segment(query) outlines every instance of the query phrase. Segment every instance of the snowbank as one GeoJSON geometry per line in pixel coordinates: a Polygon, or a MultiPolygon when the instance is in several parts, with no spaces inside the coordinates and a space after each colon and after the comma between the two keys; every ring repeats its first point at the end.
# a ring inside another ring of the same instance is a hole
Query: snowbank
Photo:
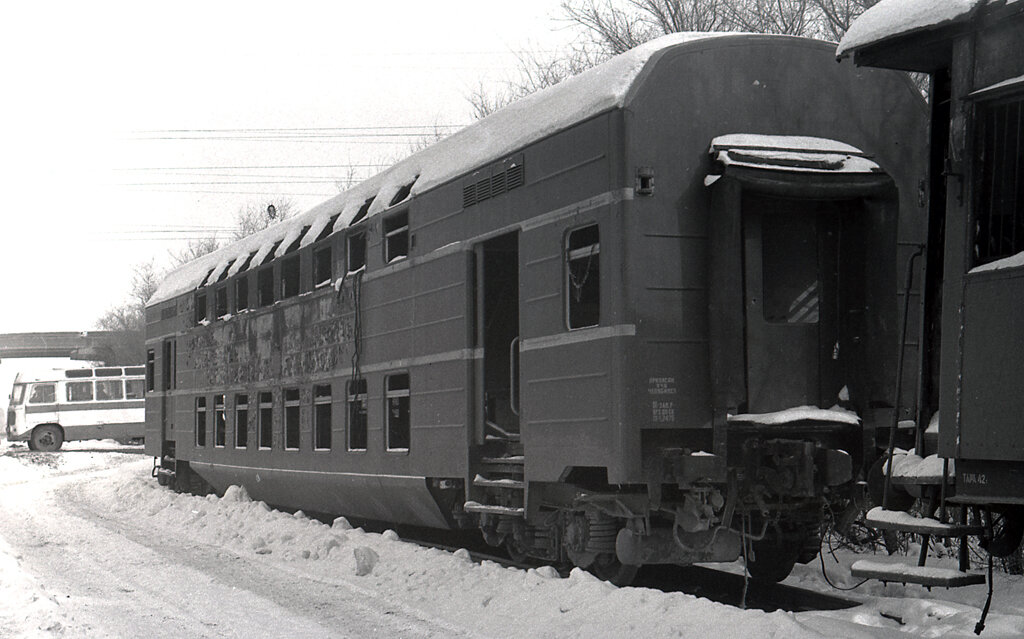
{"type": "MultiPolygon", "coordinates": [[[[243,489],[232,486],[223,498],[180,495],[158,486],[144,474],[140,463],[138,476],[123,475],[89,484],[91,498],[110,505],[114,515],[168,530],[195,542],[226,548],[249,560],[275,562],[284,570],[369,593],[391,606],[415,610],[490,637],[656,637],[723,636],[762,637],[865,637],[970,635],[985,595],[983,586],[930,594],[917,586],[866,584],[855,594],[865,605],[847,610],[798,613],[746,611],[680,593],[669,593],[641,588],[617,588],[577,568],[564,579],[550,566],[527,570],[505,568],[491,562],[473,563],[464,549],[453,553],[402,542],[392,530],[379,534],[352,527],[344,517],[326,525],[300,513],[287,514],[251,500],[243,489]]],[[[1024,587],[1003,577],[985,637],[1015,637],[1024,635],[1024,587]]],[[[841,586],[856,585],[847,570],[858,555],[844,551],[825,555],[830,579],[841,586]]],[[[817,562],[796,568],[788,583],[827,591],[817,562]]],[[[737,563],[728,569],[743,570],[737,563]]]]}

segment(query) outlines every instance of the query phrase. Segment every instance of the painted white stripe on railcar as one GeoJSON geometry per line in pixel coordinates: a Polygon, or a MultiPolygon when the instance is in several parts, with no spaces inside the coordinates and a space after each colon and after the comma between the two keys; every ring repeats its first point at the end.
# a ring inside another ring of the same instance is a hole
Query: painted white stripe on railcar
{"type": "Polygon", "coordinates": [[[596,208],[634,199],[633,188],[627,187],[602,193],[538,215],[523,221],[511,224],[479,236],[449,243],[424,255],[412,257],[395,262],[375,271],[364,274],[362,282],[369,282],[410,267],[446,257],[486,240],[518,230],[523,231],[532,230],[596,208]]]}
{"type": "Polygon", "coordinates": [[[361,372],[374,372],[399,369],[452,361],[483,359],[483,348],[463,349],[417,357],[400,359],[360,366],[361,372]]]}
{"type": "Polygon", "coordinates": [[[534,338],[524,339],[521,344],[520,351],[528,351],[612,338],[636,335],[636,324],[624,324],[614,326],[600,327],[534,338]]]}
{"type": "Polygon", "coordinates": [[[260,471],[304,474],[315,475],[344,476],[366,478],[407,479],[420,479],[425,480],[426,476],[410,475],[396,475],[373,473],[361,473],[334,471],[322,471],[298,469],[289,469],[235,465],[210,462],[190,461],[190,466],[204,466],[210,468],[220,468],[235,469],[260,472],[260,471]]]}

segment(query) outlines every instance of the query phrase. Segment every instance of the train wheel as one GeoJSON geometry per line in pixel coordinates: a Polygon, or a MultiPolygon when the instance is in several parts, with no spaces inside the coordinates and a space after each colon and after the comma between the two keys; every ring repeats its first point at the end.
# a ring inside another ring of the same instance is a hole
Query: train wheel
{"type": "Polygon", "coordinates": [[[746,564],[750,576],[755,580],[768,583],[776,583],[781,581],[789,575],[797,561],[802,545],[780,535],[775,529],[770,527],[765,534],[765,538],[752,542],[753,556],[748,558],[746,564]]]}
{"type": "Polygon", "coordinates": [[[34,444],[34,450],[49,452],[59,450],[63,442],[63,435],[61,431],[58,427],[51,425],[45,425],[34,428],[31,439],[31,443],[34,444]]]}
{"type": "Polygon", "coordinates": [[[618,559],[614,553],[602,553],[597,555],[593,562],[589,566],[588,570],[600,579],[611,583],[617,586],[627,586],[632,583],[639,569],[639,566],[626,564],[622,564],[618,559]]]}
{"type": "Polygon", "coordinates": [[[519,563],[523,563],[528,556],[527,550],[517,541],[510,535],[506,537],[504,544],[507,554],[512,561],[519,563]]]}
{"type": "Polygon", "coordinates": [[[1010,509],[1005,511],[991,513],[992,539],[982,538],[981,547],[995,557],[1002,558],[1009,556],[1019,547],[1024,536],[1024,512],[1020,509],[1010,509]]]}

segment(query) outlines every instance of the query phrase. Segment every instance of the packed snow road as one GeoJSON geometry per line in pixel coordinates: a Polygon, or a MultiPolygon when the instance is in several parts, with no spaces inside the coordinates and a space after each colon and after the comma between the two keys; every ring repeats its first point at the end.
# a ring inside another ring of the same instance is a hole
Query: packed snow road
{"type": "MultiPolygon", "coordinates": [[[[111,512],[102,495],[88,487],[119,470],[140,471],[151,461],[110,452],[111,469],[100,471],[86,467],[49,473],[0,493],[0,515],[7,554],[15,557],[20,570],[31,575],[46,601],[40,601],[29,587],[29,605],[14,612],[14,623],[4,623],[0,636],[15,629],[27,636],[51,634],[90,637],[347,637],[392,636],[427,637],[468,636],[460,628],[433,620],[343,583],[318,580],[208,544],[194,542],[179,530],[147,527],[142,519],[127,518],[111,512]]],[[[3,569],[6,592],[9,567],[3,569]]]]}
{"type": "MultiPolygon", "coordinates": [[[[0,441],[0,637],[644,637],[699,636],[852,637],[971,636],[984,596],[983,587],[930,593],[914,587],[866,585],[853,595],[864,604],[849,610],[792,613],[743,610],[687,595],[640,588],[615,588],[579,570],[562,579],[552,567],[524,570],[471,562],[466,551],[451,553],[404,543],[391,530],[379,535],[352,528],[343,518],[328,526],[301,514],[278,513],[233,487],[223,498],[179,495],[159,486],[149,476],[151,461],[134,451],[94,445],[55,453],[31,453],[0,441]]],[[[1024,636],[1024,585],[1016,578],[1003,576],[984,637],[1024,636]]],[[[827,591],[816,564],[800,568],[786,583],[827,591]]],[[[828,568],[833,581],[852,586],[844,571],[853,555],[828,568]]]]}

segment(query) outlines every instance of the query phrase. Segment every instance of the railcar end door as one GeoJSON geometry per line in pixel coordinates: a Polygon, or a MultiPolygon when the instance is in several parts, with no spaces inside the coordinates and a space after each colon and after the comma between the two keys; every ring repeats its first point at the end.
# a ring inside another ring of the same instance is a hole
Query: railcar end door
{"type": "Polygon", "coordinates": [[[837,315],[838,249],[838,207],[828,202],[743,195],[744,271],[748,411],[756,413],[772,412],[802,405],[832,405],[836,400],[838,364],[837,315]]]}

